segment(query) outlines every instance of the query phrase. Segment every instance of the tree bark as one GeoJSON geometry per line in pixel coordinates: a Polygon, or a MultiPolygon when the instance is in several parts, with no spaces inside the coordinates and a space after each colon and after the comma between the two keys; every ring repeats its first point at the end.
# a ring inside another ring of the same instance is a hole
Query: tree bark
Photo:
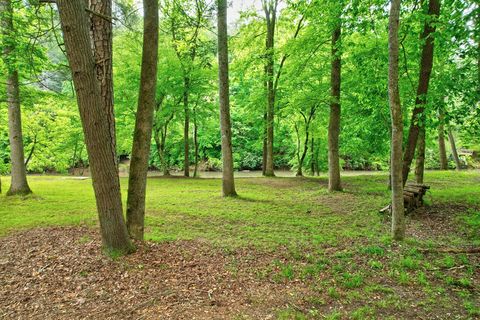
{"type": "Polygon", "coordinates": [[[456,165],[456,170],[458,170],[458,171],[462,169],[462,167],[458,154],[454,137],[451,129],[449,127],[448,132],[448,137],[450,142],[452,154],[456,165]]]}
{"type": "Polygon", "coordinates": [[[112,0],[88,0],[90,4],[90,10],[97,13],[90,15],[91,25],[92,46],[95,62],[95,67],[97,78],[100,84],[100,92],[103,102],[105,115],[110,131],[111,142],[114,148],[116,160],[115,122],[114,107],[112,64],[113,66],[112,41],[112,21],[105,18],[112,16],[112,0]]]}
{"type": "Polygon", "coordinates": [[[392,0],[391,4],[389,20],[389,66],[388,87],[391,121],[392,130],[391,145],[391,164],[390,168],[391,174],[392,198],[392,205],[391,209],[392,217],[392,226],[391,230],[392,236],[395,240],[403,240],[405,235],[404,206],[402,172],[402,151],[403,129],[402,111],[401,107],[398,80],[398,68],[399,46],[398,35],[401,0],[392,0]]]}
{"type": "Polygon", "coordinates": [[[194,171],[193,176],[194,178],[198,177],[198,171],[199,155],[198,134],[198,130],[197,115],[196,111],[197,103],[193,108],[193,115],[194,119],[193,124],[193,131],[194,155],[194,171]]]}
{"type": "Polygon", "coordinates": [[[436,29],[434,19],[440,14],[440,4],[439,0],[430,0],[428,12],[429,18],[425,24],[420,40],[424,41],[421,56],[419,80],[417,90],[415,105],[412,115],[407,142],[403,158],[403,167],[402,169],[403,183],[405,186],[409,173],[411,164],[414,156],[420,129],[424,125],[424,114],[431,72],[433,64],[434,42],[433,34],[436,29]]]}
{"type": "Polygon", "coordinates": [[[418,140],[417,150],[416,163],[415,173],[416,179],[416,183],[423,184],[424,178],[425,149],[426,145],[425,144],[425,128],[426,127],[422,126],[419,133],[418,140]]]}
{"type": "Polygon", "coordinates": [[[310,167],[311,175],[314,176],[315,174],[315,156],[314,141],[314,137],[312,137],[311,140],[310,157],[310,167]]]}
{"type": "Polygon", "coordinates": [[[13,16],[13,10],[11,0],[1,0],[0,5],[1,25],[4,38],[3,49],[3,60],[7,71],[6,88],[8,112],[9,139],[10,145],[11,171],[11,185],[6,195],[25,195],[32,192],[28,184],[26,174],[26,168],[24,160],[24,150],[22,128],[21,111],[19,91],[19,79],[18,72],[16,68],[13,16]]]}
{"type": "Polygon", "coordinates": [[[340,175],[339,150],[340,119],[341,113],[340,99],[341,77],[341,53],[339,47],[341,39],[341,26],[339,21],[332,34],[332,54],[331,77],[331,96],[332,100],[330,106],[330,114],[328,132],[328,154],[329,176],[329,191],[341,191],[342,189],[340,175]]]}
{"type": "Polygon", "coordinates": [[[189,99],[189,84],[190,82],[188,77],[185,77],[184,80],[183,104],[184,106],[184,176],[189,178],[189,168],[190,164],[189,155],[189,126],[190,122],[189,99]]]}
{"type": "Polygon", "coordinates": [[[221,138],[222,160],[222,193],[225,197],[237,195],[235,188],[234,171],[232,144],[231,120],[230,115],[229,88],[228,46],[227,21],[227,0],[218,0],[217,22],[218,32],[218,60],[219,68],[218,72],[219,84],[219,97],[220,119],[221,138]]]}
{"type": "Polygon", "coordinates": [[[439,117],[438,138],[439,149],[440,165],[440,169],[443,170],[447,170],[448,168],[448,163],[445,144],[445,132],[444,125],[445,117],[444,112],[441,108],[439,112],[439,117]]]}
{"type": "Polygon", "coordinates": [[[144,14],[144,26],[142,58],[141,77],[137,109],[129,176],[127,207],[127,228],[131,237],[138,240],[144,240],[144,228],[145,206],[147,176],[151,142],[151,137],[153,126],[153,118],[155,106],[155,101],[157,77],[158,45],[159,22],[158,11],[158,0],[143,0],[144,14]]]}
{"type": "Polygon", "coordinates": [[[274,158],[273,154],[274,134],[275,89],[274,86],[274,41],[276,22],[276,15],[278,0],[264,0],[263,3],[266,19],[267,30],[266,45],[266,63],[267,93],[267,117],[266,121],[267,129],[266,153],[265,176],[274,176],[274,158]]]}
{"type": "Polygon", "coordinates": [[[88,18],[85,12],[85,0],[56,0],[59,11],[68,61],[69,61],[82,123],[87,148],[101,231],[103,246],[107,252],[118,254],[128,253],[132,251],[133,247],[129,239],[123,215],[119,180],[111,137],[111,131],[105,115],[102,98],[100,92],[100,87],[95,70],[95,62],[90,45],[91,44],[88,27],[88,18]]]}

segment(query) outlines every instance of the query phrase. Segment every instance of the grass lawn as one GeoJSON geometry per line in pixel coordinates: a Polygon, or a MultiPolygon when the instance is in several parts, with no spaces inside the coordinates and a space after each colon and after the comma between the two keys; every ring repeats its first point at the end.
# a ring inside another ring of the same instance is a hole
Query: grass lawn
{"type": "MultiPolygon", "coordinates": [[[[224,253],[247,252],[262,261],[251,260],[245,269],[238,267],[241,272],[251,272],[259,282],[263,281],[291,289],[290,296],[270,310],[274,318],[285,319],[324,318],[328,319],[405,318],[473,319],[480,316],[480,280],[478,255],[435,252],[437,248],[461,248],[467,246],[480,246],[480,172],[430,172],[426,173],[425,181],[432,187],[426,197],[427,207],[407,217],[407,239],[402,243],[392,243],[389,234],[389,218],[377,212],[389,202],[389,193],[386,189],[387,174],[351,176],[343,178],[344,192],[328,193],[326,178],[242,178],[236,180],[239,197],[224,199],[220,196],[221,180],[215,179],[150,178],[148,182],[146,227],[147,239],[161,243],[172,243],[186,241],[200,242],[224,253]]],[[[29,183],[35,195],[24,198],[0,196],[0,242],[19,231],[52,226],[83,226],[96,227],[97,223],[91,180],[80,180],[64,176],[29,176],[29,183]]],[[[247,311],[240,309],[225,318],[256,318],[247,311]]],[[[231,273],[238,266],[229,259],[227,268],[231,273]]],[[[122,178],[123,196],[125,201],[127,180],[122,178]]],[[[8,189],[8,178],[2,178],[4,191],[8,189]]],[[[257,307],[262,309],[262,303],[257,300],[257,307]]]]}

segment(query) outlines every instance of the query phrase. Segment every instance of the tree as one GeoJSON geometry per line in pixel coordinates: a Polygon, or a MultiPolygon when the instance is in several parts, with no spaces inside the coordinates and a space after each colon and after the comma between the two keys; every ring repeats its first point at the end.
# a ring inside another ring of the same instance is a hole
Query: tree
{"type": "Polygon", "coordinates": [[[456,170],[461,170],[462,168],[460,160],[458,154],[455,142],[455,139],[452,132],[451,128],[450,127],[448,130],[448,138],[450,142],[453,159],[454,159],[456,167],[456,170]]]}
{"type": "Polygon", "coordinates": [[[398,80],[398,68],[399,46],[398,36],[401,0],[392,0],[391,4],[389,20],[389,69],[388,88],[392,130],[391,143],[391,168],[390,168],[392,192],[392,203],[391,207],[392,221],[392,237],[396,240],[403,240],[405,235],[404,207],[402,173],[402,151],[403,129],[403,122],[398,80]]]}
{"type": "Polygon", "coordinates": [[[341,111],[340,101],[341,79],[341,52],[340,48],[341,34],[341,23],[340,16],[337,16],[332,34],[332,53],[331,76],[331,90],[330,117],[328,131],[328,150],[329,180],[328,191],[342,191],[340,177],[339,148],[340,121],[341,111]]]}
{"type": "Polygon", "coordinates": [[[27,182],[22,129],[22,124],[20,100],[19,77],[16,62],[15,42],[14,38],[13,11],[11,0],[0,0],[0,22],[4,39],[3,48],[3,60],[7,70],[7,79],[6,84],[8,111],[8,119],[11,166],[11,185],[6,195],[25,195],[32,192],[27,182]]]}
{"type": "Polygon", "coordinates": [[[262,4],[265,14],[267,30],[266,41],[266,58],[265,71],[267,95],[266,122],[265,121],[266,129],[266,139],[264,155],[265,155],[265,176],[274,176],[274,158],[273,154],[274,132],[275,93],[274,82],[274,58],[275,30],[277,15],[278,0],[262,0],[262,4]]]}
{"type": "Polygon", "coordinates": [[[156,103],[155,99],[157,80],[158,40],[159,29],[158,6],[158,0],[143,0],[144,14],[144,26],[142,58],[141,77],[134,135],[130,166],[127,205],[127,227],[131,237],[138,240],[143,240],[144,236],[144,227],[145,205],[147,175],[152,133],[154,112],[156,103]]]}
{"type": "Polygon", "coordinates": [[[190,120],[190,95],[194,80],[195,65],[200,55],[204,53],[200,51],[202,44],[201,35],[202,27],[206,26],[209,22],[207,18],[210,9],[204,0],[195,1],[192,8],[190,1],[180,1],[164,0],[163,12],[167,19],[164,20],[170,32],[172,40],[172,45],[180,62],[183,76],[183,96],[184,118],[184,176],[189,177],[190,158],[189,156],[190,150],[189,134],[190,120]]]}
{"type": "MultiPolygon", "coordinates": [[[[409,176],[410,168],[415,152],[419,135],[420,135],[424,141],[425,134],[424,130],[425,124],[425,107],[427,99],[428,90],[433,63],[434,43],[434,39],[433,35],[436,29],[435,20],[439,15],[440,11],[440,4],[439,0],[430,0],[428,12],[429,19],[425,22],[423,31],[421,35],[421,39],[424,43],[422,49],[418,84],[416,96],[415,106],[412,112],[412,115],[407,142],[403,158],[403,166],[402,170],[403,182],[404,186],[409,176]]],[[[420,154],[423,152],[420,149],[420,154]]]]}
{"type": "Polygon", "coordinates": [[[124,254],[132,251],[133,247],[129,239],[123,215],[119,180],[116,163],[115,154],[111,138],[111,131],[106,118],[105,110],[100,92],[100,87],[95,70],[95,60],[91,48],[91,40],[89,34],[88,21],[84,0],[57,0],[67,56],[70,66],[83,128],[87,148],[101,231],[103,247],[107,252],[124,254]]]}
{"type": "Polygon", "coordinates": [[[110,129],[111,142],[113,145],[113,150],[116,150],[114,102],[113,93],[113,78],[112,71],[113,67],[112,44],[112,21],[110,17],[112,16],[112,0],[88,0],[90,12],[95,12],[90,14],[91,26],[92,47],[95,61],[95,67],[98,80],[100,84],[100,93],[102,98],[106,120],[110,129]]]}
{"type": "Polygon", "coordinates": [[[440,169],[443,170],[447,170],[448,168],[448,164],[446,152],[445,141],[445,130],[444,125],[445,117],[444,112],[442,106],[440,106],[439,115],[438,136],[439,153],[440,163],[440,169]]]}
{"type": "Polygon", "coordinates": [[[223,196],[236,196],[233,167],[233,160],[231,136],[232,136],[231,128],[229,90],[228,50],[227,17],[227,0],[218,0],[217,16],[218,36],[218,61],[219,67],[218,71],[219,85],[220,126],[221,132],[222,164],[223,162],[222,181],[222,190],[223,196]]]}

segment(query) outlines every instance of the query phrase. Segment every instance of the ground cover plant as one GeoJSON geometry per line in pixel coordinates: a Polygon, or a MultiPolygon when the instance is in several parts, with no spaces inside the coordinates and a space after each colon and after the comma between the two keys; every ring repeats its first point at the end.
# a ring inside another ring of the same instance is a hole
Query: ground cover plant
{"type": "Polygon", "coordinates": [[[378,209],[389,201],[387,174],[360,175],[344,177],[344,192],[327,193],[327,178],[237,178],[237,188],[243,196],[235,198],[221,198],[219,191],[220,179],[149,178],[147,191],[146,244],[137,243],[139,252],[125,257],[104,257],[98,249],[97,220],[90,181],[61,176],[31,176],[30,181],[37,191],[34,196],[0,197],[2,316],[7,318],[26,317],[135,317],[210,318],[253,319],[272,317],[282,319],[403,318],[474,319],[480,315],[479,286],[479,254],[441,252],[445,249],[466,249],[480,245],[479,230],[480,208],[479,171],[458,172],[429,172],[425,175],[433,188],[426,198],[427,206],[407,216],[407,239],[401,243],[394,243],[388,235],[390,217],[378,214],[378,209]]]}

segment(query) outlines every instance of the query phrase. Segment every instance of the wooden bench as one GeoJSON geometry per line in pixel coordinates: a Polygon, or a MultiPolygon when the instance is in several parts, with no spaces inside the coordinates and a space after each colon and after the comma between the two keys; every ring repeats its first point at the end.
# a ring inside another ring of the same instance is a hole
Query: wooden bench
{"type": "MultiPolygon", "coordinates": [[[[422,207],[424,203],[423,197],[430,188],[431,187],[423,184],[412,183],[408,183],[404,188],[403,194],[404,198],[404,205],[406,213],[409,213],[414,211],[418,208],[422,207]]],[[[381,213],[388,211],[390,212],[391,205],[388,206],[380,210],[381,213]]]]}
{"type": "Polygon", "coordinates": [[[424,202],[423,197],[430,188],[431,187],[423,184],[410,183],[405,186],[403,191],[404,199],[404,203],[405,209],[407,213],[411,212],[423,206],[424,202]]]}

